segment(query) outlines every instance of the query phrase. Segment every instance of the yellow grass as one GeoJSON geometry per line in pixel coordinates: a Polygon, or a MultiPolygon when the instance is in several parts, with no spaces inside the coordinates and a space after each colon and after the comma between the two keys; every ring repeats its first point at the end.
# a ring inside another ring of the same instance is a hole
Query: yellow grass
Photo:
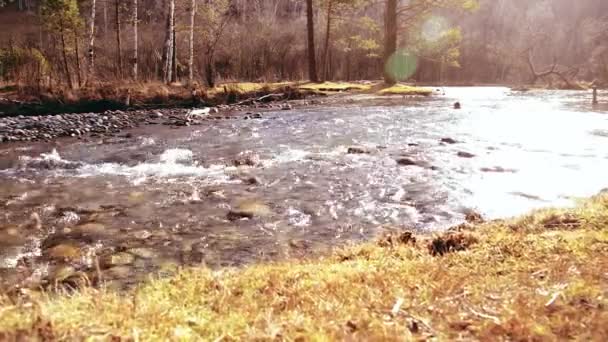
{"type": "Polygon", "coordinates": [[[422,95],[427,96],[432,94],[432,89],[412,86],[401,84],[397,84],[390,87],[384,88],[378,91],[378,94],[383,95],[422,95]]]}
{"type": "Polygon", "coordinates": [[[325,258],[255,265],[243,269],[214,271],[203,268],[184,270],[174,277],[152,281],[125,294],[106,290],[84,289],[71,295],[30,293],[15,301],[5,297],[0,302],[0,339],[22,338],[79,339],[91,337],[106,339],[118,337],[146,340],[289,340],[312,341],[345,340],[408,340],[432,338],[440,340],[561,340],[565,339],[607,341],[608,334],[608,195],[599,195],[572,209],[541,210],[520,218],[462,227],[440,236],[387,236],[375,242],[340,250],[325,258]]]}
{"type": "Polygon", "coordinates": [[[372,89],[370,84],[365,84],[346,82],[324,82],[322,83],[306,83],[299,86],[299,89],[306,90],[324,92],[330,92],[353,91],[363,91],[372,89]]]}

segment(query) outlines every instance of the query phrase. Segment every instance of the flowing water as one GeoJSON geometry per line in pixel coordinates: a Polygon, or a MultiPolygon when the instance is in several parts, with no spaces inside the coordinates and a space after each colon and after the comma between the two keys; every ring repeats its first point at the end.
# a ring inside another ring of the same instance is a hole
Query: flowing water
{"type": "Polygon", "coordinates": [[[64,280],[77,273],[125,284],[138,281],[147,274],[172,265],[206,264],[212,267],[231,266],[321,251],[343,244],[370,239],[386,231],[408,228],[423,231],[440,230],[462,222],[466,213],[474,209],[490,219],[515,215],[537,207],[570,205],[574,197],[592,195],[608,185],[608,107],[591,106],[590,93],[565,91],[512,92],[505,88],[445,88],[445,94],[423,99],[360,97],[338,104],[264,113],[262,120],[234,120],[211,122],[207,125],[175,129],[155,127],[135,130],[125,138],[61,141],[52,144],[0,145],[0,277],[4,286],[64,280]],[[241,216],[228,214],[242,206],[254,207],[258,210],[241,216]],[[371,153],[348,154],[350,146],[356,146],[371,153]],[[233,166],[246,155],[250,165],[233,166]],[[405,158],[418,165],[400,165],[397,160],[405,158]],[[451,104],[460,100],[463,109],[455,110],[451,104]],[[459,143],[441,143],[442,138],[452,138],[459,143]]]}

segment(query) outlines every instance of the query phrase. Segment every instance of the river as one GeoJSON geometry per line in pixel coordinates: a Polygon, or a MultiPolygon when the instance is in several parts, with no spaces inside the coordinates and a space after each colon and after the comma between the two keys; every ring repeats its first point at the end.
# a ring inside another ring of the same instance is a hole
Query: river
{"type": "MultiPolygon", "coordinates": [[[[136,283],[152,273],[182,265],[238,266],[254,262],[321,253],[337,246],[369,240],[385,232],[406,229],[429,233],[462,223],[467,212],[475,211],[490,219],[514,216],[538,207],[571,205],[575,197],[590,196],[608,185],[608,106],[592,106],[590,93],[573,91],[544,91],[514,92],[501,87],[447,88],[438,91],[445,94],[421,99],[353,96],[347,101],[265,113],[262,120],[228,120],[177,129],[154,127],[137,129],[120,139],[59,140],[51,144],[0,144],[0,285],[6,288],[68,281],[74,277],[99,278],[119,286],[136,283]],[[462,110],[453,109],[454,101],[462,103],[462,110]],[[235,160],[249,165],[235,166],[235,160]]],[[[599,102],[608,102],[604,95],[599,102]]]]}

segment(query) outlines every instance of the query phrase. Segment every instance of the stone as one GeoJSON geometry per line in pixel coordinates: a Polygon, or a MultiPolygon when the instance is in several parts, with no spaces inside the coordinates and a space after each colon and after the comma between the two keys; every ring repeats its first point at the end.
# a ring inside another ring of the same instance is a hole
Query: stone
{"type": "Polygon", "coordinates": [[[461,151],[457,153],[457,156],[463,158],[473,158],[477,156],[473,154],[468,152],[461,151]]]}
{"type": "Polygon", "coordinates": [[[103,272],[102,276],[107,278],[116,279],[126,278],[129,277],[132,273],[132,268],[128,266],[123,265],[121,266],[117,266],[109,268],[103,271],[103,272]]]}
{"type": "Polygon", "coordinates": [[[516,173],[517,171],[518,170],[505,168],[498,166],[496,167],[486,167],[479,169],[483,172],[494,173],[516,173]]]}
{"type": "Polygon", "coordinates": [[[68,261],[75,261],[81,258],[83,255],[81,248],[70,244],[59,244],[44,251],[44,255],[50,259],[68,261]]]}
{"type": "Polygon", "coordinates": [[[403,166],[417,166],[418,164],[417,162],[409,158],[400,158],[396,160],[397,164],[403,166]]]}
{"type": "Polygon", "coordinates": [[[249,152],[241,152],[233,162],[234,166],[255,166],[259,164],[260,164],[260,159],[259,155],[249,152]]]}
{"type": "Polygon", "coordinates": [[[149,259],[154,258],[157,254],[153,249],[142,247],[138,247],[136,248],[132,248],[127,251],[129,253],[143,259],[149,259]]]}
{"type": "Polygon", "coordinates": [[[272,213],[270,207],[256,200],[246,200],[241,202],[231,210],[229,212],[227,216],[229,220],[233,221],[244,218],[265,217],[270,216],[272,213]]]}
{"type": "Polygon", "coordinates": [[[57,283],[62,282],[67,279],[73,276],[77,273],[74,267],[69,265],[60,265],[54,269],[48,277],[52,282],[57,283]]]}
{"type": "Polygon", "coordinates": [[[90,235],[104,235],[106,232],[106,227],[103,225],[99,223],[95,223],[91,222],[92,223],[87,223],[77,226],[72,230],[74,233],[90,235]]]}
{"type": "Polygon", "coordinates": [[[135,256],[129,253],[125,252],[119,252],[119,253],[108,255],[103,256],[100,260],[101,267],[106,268],[110,268],[116,266],[121,266],[128,265],[132,264],[135,260],[135,256]]]}
{"type": "Polygon", "coordinates": [[[452,138],[446,137],[448,138],[443,138],[441,139],[441,143],[450,144],[455,144],[459,143],[458,141],[452,138]]]}
{"type": "Polygon", "coordinates": [[[371,152],[368,148],[361,146],[352,146],[348,148],[347,153],[350,154],[370,154],[371,152]]]}

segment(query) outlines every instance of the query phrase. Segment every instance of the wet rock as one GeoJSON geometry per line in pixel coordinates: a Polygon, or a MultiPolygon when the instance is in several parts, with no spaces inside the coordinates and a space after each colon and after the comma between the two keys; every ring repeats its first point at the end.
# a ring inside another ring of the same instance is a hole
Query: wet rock
{"type": "Polygon", "coordinates": [[[149,259],[153,258],[157,256],[157,254],[153,249],[142,247],[138,247],[136,248],[132,248],[127,250],[127,252],[133,255],[143,259],[149,259]]]}
{"type": "Polygon", "coordinates": [[[476,157],[477,156],[473,154],[468,152],[461,151],[457,153],[457,156],[461,158],[468,158],[468,159],[476,157]]]}
{"type": "Polygon", "coordinates": [[[62,282],[73,276],[77,273],[76,269],[72,266],[68,265],[59,265],[52,270],[49,275],[48,278],[51,282],[56,283],[62,282]]]}
{"type": "Polygon", "coordinates": [[[485,222],[484,218],[483,217],[480,213],[473,210],[469,210],[465,212],[465,218],[466,222],[474,224],[477,224],[485,222]]]}
{"type": "Polygon", "coordinates": [[[90,235],[103,235],[107,232],[106,228],[103,224],[97,223],[86,223],[73,228],[72,232],[77,234],[90,235]]]}
{"type": "Polygon", "coordinates": [[[253,176],[249,177],[245,177],[243,180],[243,183],[249,185],[258,185],[262,184],[261,180],[257,177],[253,176]]]}
{"type": "Polygon", "coordinates": [[[466,250],[467,249],[474,244],[479,240],[473,235],[468,233],[458,232],[454,233],[450,232],[434,238],[428,245],[428,249],[430,254],[434,256],[441,256],[448,253],[466,250]]]}
{"type": "Polygon", "coordinates": [[[131,276],[133,272],[132,268],[128,266],[123,265],[121,266],[115,266],[104,270],[102,275],[104,278],[117,279],[121,279],[126,278],[131,276]]]}
{"type": "Polygon", "coordinates": [[[416,166],[420,165],[415,161],[409,158],[400,158],[396,160],[397,164],[403,166],[416,166]]]}
{"type": "Polygon", "coordinates": [[[14,226],[11,226],[0,230],[0,246],[16,246],[23,245],[28,239],[24,236],[19,228],[14,226]]]}
{"type": "Polygon", "coordinates": [[[479,169],[483,172],[492,173],[515,173],[518,171],[514,169],[510,169],[497,166],[498,167],[486,167],[479,169]]]}
{"type": "Polygon", "coordinates": [[[233,162],[234,167],[235,166],[256,166],[260,164],[260,159],[259,155],[256,154],[251,152],[241,152],[233,162]]]}
{"type": "Polygon", "coordinates": [[[460,142],[456,140],[455,139],[447,137],[448,138],[443,138],[439,141],[441,141],[441,143],[450,144],[456,144],[460,142]]]}
{"type": "Polygon", "coordinates": [[[288,104],[286,104],[282,106],[281,109],[282,110],[291,110],[293,109],[292,105],[288,104]]]}
{"type": "Polygon", "coordinates": [[[81,248],[77,246],[70,244],[59,244],[44,251],[43,253],[46,257],[54,260],[69,261],[74,261],[78,260],[83,256],[83,252],[81,248]]]}
{"type": "Polygon", "coordinates": [[[363,146],[352,146],[348,148],[347,153],[350,154],[370,154],[371,152],[371,150],[363,146]]]}
{"type": "Polygon", "coordinates": [[[265,204],[259,201],[255,200],[247,200],[240,203],[228,213],[227,218],[232,221],[237,220],[244,218],[265,217],[270,216],[272,212],[270,208],[265,204]]]}
{"type": "Polygon", "coordinates": [[[116,266],[121,266],[128,265],[132,264],[135,260],[135,256],[129,253],[125,252],[119,252],[119,253],[108,255],[103,256],[100,260],[101,267],[106,268],[110,268],[116,266]]]}

